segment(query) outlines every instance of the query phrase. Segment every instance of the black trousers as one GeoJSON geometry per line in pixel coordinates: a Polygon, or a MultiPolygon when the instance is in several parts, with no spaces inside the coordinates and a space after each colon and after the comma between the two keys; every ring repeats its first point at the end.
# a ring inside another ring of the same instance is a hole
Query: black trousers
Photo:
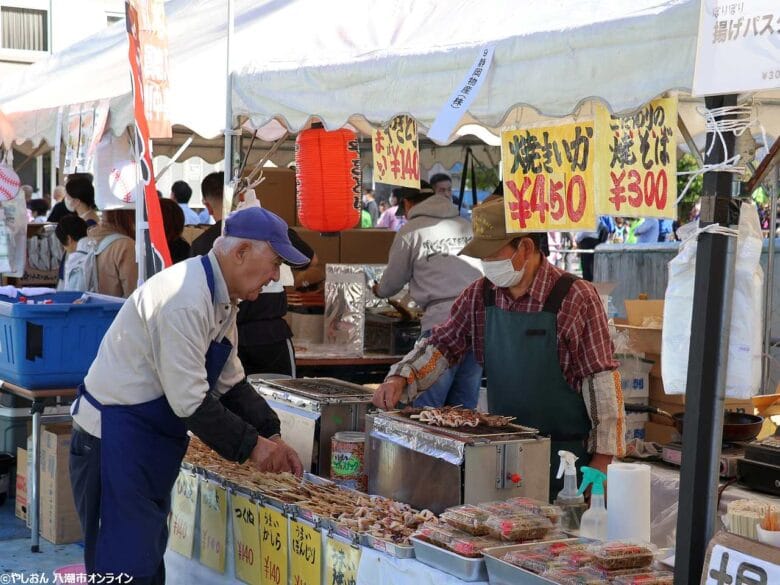
{"type": "MultiPolygon", "coordinates": [[[[582,271],[582,275],[584,280],[592,282],[594,277],[594,266],[595,256],[591,253],[587,253],[585,254],[580,254],[580,258],[582,271]]],[[[577,244],[579,248],[585,250],[593,250],[602,242],[597,238],[585,238],[577,244]]]]}
{"type": "MultiPolygon", "coordinates": [[[[79,517],[83,533],[85,553],[85,566],[87,574],[95,574],[95,557],[100,521],[101,486],[100,439],[80,430],[74,428],[70,449],[69,466],[70,478],[75,504],[79,517]]],[[[160,565],[155,576],[147,578],[134,578],[132,583],[140,585],[165,585],[165,572],[164,561],[160,558],[160,565]]],[[[120,540],[123,535],[112,535],[120,540]]],[[[132,546],[132,542],[125,545],[132,546]]]]}
{"type": "Polygon", "coordinates": [[[238,356],[244,368],[246,375],[265,373],[285,374],[295,377],[294,351],[290,340],[286,339],[281,341],[267,344],[239,345],[238,350],[238,356]]]}

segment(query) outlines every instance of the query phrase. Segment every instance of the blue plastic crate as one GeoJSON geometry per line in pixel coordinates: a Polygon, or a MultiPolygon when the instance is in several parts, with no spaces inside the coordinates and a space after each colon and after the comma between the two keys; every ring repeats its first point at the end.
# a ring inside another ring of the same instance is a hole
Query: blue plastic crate
{"type": "Polygon", "coordinates": [[[36,301],[52,300],[53,304],[24,304],[12,298],[0,294],[0,378],[28,389],[38,389],[60,387],[74,387],[82,382],[97,352],[103,337],[125,300],[101,295],[90,295],[84,304],[72,304],[84,294],[80,292],[58,292],[29,298],[36,301]]]}

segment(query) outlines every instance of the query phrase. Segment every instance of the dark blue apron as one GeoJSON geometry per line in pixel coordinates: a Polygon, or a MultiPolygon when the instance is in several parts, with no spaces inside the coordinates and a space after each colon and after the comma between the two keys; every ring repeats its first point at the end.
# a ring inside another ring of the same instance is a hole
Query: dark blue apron
{"type": "Polygon", "coordinates": [[[550,497],[554,497],[563,486],[556,476],[559,449],[571,451],[578,457],[577,468],[587,464],[591,458],[586,449],[586,442],[591,429],[591,423],[582,395],[575,391],[565,379],[559,361],[557,335],[557,314],[575,279],[572,275],[565,274],[555,283],[541,311],[533,313],[506,311],[495,306],[495,291],[485,279],[483,294],[486,310],[485,341],[485,363],[488,393],[488,409],[490,413],[516,417],[515,423],[535,428],[551,438],[550,497]]]}
{"type": "MultiPolygon", "coordinates": [[[[101,500],[100,529],[96,550],[96,569],[98,573],[125,573],[137,578],[152,577],[158,572],[168,540],[167,519],[170,509],[170,496],[189,442],[184,421],[173,412],[165,396],[138,405],[101,405],[81,384],[78,399],[84,397],[101,412],[101,500]]],[[[211,341],[206,357],[206,367],[209,390],[213,390],[231,351],[231,343],[225,339],[221,342],[211,341]]],[[[201,258],[213,304],[215,292],[214,274],[208,257],[201,258]]],[[[73,412],[78,413],[78,401],[73,412]]]]}

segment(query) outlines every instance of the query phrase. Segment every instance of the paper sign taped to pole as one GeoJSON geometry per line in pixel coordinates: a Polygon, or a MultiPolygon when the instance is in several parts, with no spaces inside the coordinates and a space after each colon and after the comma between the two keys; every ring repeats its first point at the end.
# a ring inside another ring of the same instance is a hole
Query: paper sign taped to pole
{"type": "Polygon", "coordinates": [[[416,121],[410,116],[403,115],[394,117],[385,129],[375,129],[372,133],[373,174],[375,183],[380,183],[403,187],[420,188],[420,172],[417,125],[416,121]]]}
{"type": "Polygon", "coordinates": [[[227,494],[225,489],[205,480],[200,481],[200,563],[220,573],[224,573],[226,557],[227,503],[227,494]]]}

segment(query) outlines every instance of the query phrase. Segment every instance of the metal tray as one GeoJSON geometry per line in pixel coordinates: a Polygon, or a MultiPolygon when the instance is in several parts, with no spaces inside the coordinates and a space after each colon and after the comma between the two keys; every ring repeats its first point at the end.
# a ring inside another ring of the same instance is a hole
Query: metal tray
{"type": "Polygon", "coordinates": [[[443,549],[416,538],[412,537],[411,541],[413,545],[417,560],[467,582],[482,581],[488,581],[488,574],[484,558],[468,558],[443,549]]]}
{"type": "MultiPolygon", "coordinates": [[[[503,556],[509,552],[519,550],[524,550],[540,545],[542,541],[490,548],[483,550],[483,555],[491,585],[518,585],[522,584],[537,585],[556,585],[555,582],[525,570],[503,560],[503,556]]],[[[544,540],[545,543],[577,540],[572,537],[558,540],[544,540]]]]}
{"type": "Polygon", "coordinates": [[[362,545],[387,554],[400,559],[406,559],[415,558],[415,548],[411,545],[404,545],[400,544],[368,534],[363,534],[360,541],[362,545]]]}
{"type": "MultiPolygon", "coordinates": [[[[315,400],[342,399],[348,398],[363,401],[370,401],[373,396],[373,391],[362,386],[334,378],[292,378],[294,379],[262,380],[262,385],[268,386],[315,400]]],[[[254,383],[260,384],[259,380],[254,383]]]]}

